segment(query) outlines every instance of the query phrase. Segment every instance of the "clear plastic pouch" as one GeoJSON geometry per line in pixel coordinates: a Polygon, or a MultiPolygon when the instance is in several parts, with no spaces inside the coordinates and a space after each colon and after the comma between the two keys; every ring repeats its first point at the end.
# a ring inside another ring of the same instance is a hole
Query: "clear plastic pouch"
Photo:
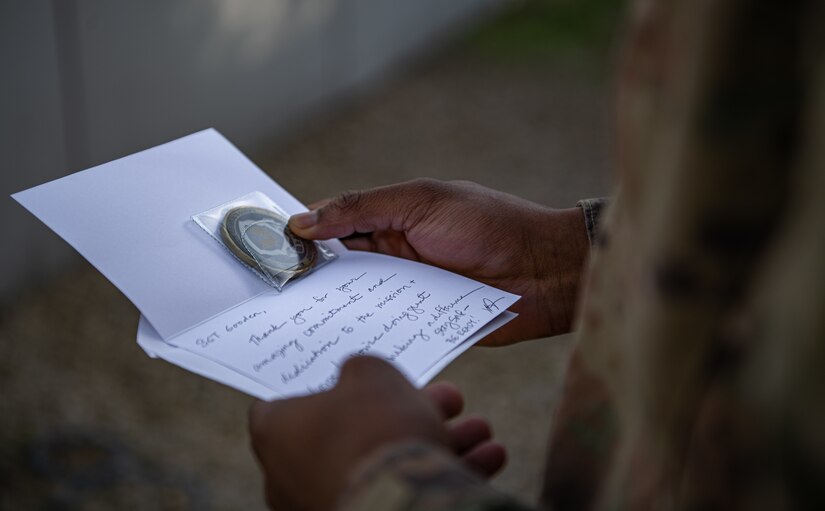
{"type": "Polygon", "coordinates": [[[336,258],[336,254],[330,250],[321,242],[306,240],[291,233],[287,226],[289,216],[273,201],[263,193],[256,191],[191,217],[194,221],[225,248],[237,260],[279,291],[288,283],[307,275],[336,258]]]}

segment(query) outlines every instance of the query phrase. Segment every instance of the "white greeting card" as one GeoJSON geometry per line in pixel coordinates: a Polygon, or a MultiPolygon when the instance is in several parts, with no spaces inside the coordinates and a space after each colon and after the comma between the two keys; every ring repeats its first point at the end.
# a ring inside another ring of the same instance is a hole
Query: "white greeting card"
{"type": "Polygon", "coordinates": [[[471,344],[513,317],[504,311],[517,300],[517,296],[428,265],[377,254],[349,251],[335,239],[325,243],[339,258],[277,292],[242,265],[191,220],[192,215],[254,191],[262,192],[290,215],[307,209],[252,163],[215,130],[208,130],[15,194],[14,198],[74,247],[122,291],[143,314],[138,339],[145,351],[256,396],[268,398],[296,395],[323,390],[335,383],[338,368],[348,357],[369,354],[391,361],[414,382],[422,384],[471,344]]]}

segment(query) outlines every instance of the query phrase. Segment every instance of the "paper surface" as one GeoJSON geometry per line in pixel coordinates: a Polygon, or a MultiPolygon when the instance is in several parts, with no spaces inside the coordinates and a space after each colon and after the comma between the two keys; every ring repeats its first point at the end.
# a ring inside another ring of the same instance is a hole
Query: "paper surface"
{"type": "Polygon", "coordinates": [[[351,355],[375,355],[393,363],[414,382],[444,356],[460,345],[517,300],[517,296],[431,266],[378,254],[349,251],[337,260],[289,287],[282,293],[268,291],[180,335],[166,340],[171,344],[225,365],[284,395],[293,395],[321,391],[334,385],[340,365],[351,355]]]}
{"type": "Polygon", "coordinates": [[[277,392],[225,366],[186,350],[180,349],[166,343],[142,315],[138,324],[137,343],[150,357],[163,359],[186,370],[228,386],[262,400],[271,400],[283,397],[277,392]]]}
{"type": "MultiPolygon", "coordinates": [[[[304,206],[259,169],[215,130],[207,130],[12,195],[15,199],[69,243],[129,298],[165,340],[271,288],[240,264],[228,264],[226,251],[191,220],[191,216],[256,190],[263,192],[289,214],[306,211],[304,206]]],[[[338,241],[327,244],[336,252],[346,250],[338,241]]]]}
{"type": "Polygon", "coordinates": [[[320,391],[335,384],[339,367],[351,356],[368,354],[389,360],[413,382],[422,385],[468,347],[515,316],[504,311],[520,297],[427,265],[383,255],[349,251],[336,239],[326,242],[339,258],[277,292],[242,265],[190,219],[192,215],[254,191],[263,192],[289,214],[307,210],[304,206],[257,168],[215,130],[208,130],[15,194],[14,198],[70,243],[124,293],[143,313],[137,340],[146,352],[265,400],[320,391]]]}
{"type": "MultiPolygon", "coordinates": [[[[285,396],[232,369],[206,358],[164,342],[144,317],[141,316],[137,334],[137,343],[151,358],[159,358],[189,371],[263,400],[271,400],[285,397],[285,396]]],[[[444,357],[414,382],[419,387],[424,386],[459,356],[479,341],[517,316],[511,312],[504,312],[482,328],[475,334],[444,357]]]]}

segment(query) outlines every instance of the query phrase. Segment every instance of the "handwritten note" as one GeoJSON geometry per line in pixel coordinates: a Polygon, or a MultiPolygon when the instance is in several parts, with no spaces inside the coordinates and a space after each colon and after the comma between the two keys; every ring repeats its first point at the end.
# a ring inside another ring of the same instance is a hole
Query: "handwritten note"
{"type": "Polygon", "coordinates": [[[387,359],[414,381],[485,325],[497,317],[519,298],[515,295],[427,265],[370,253],[348,252],[331,264],[281,293],[272,292],[260,295],[168,341],[172,344],[225,365],[284,395],[304,394],[325,390],[335,384],[339,368],[349,356],[370,355],[387,359]]]}
{"type": "Polygon", "coordinates": [[[513,317],[505,311],[519,297],[435,268],[386,256],[348,251],[338,240],[327,240],[327,246],[340,256],[336,261],[289,285],[281,295],[271,290],[264,282],[233,259],[189,220],[192,215],[254,191],[264,193],[290,215],[307,210],[299,201],[271,179],[215,130],[207,130],[14,194],[14,198],[66,240],[130,298],[144,316],[137,339],[148,353],[259,397],[294,395],[322,390],[334,384],[340,365],[349,357],[361,354],[377,355],[393,363],[417,384],[426,380],[486,332],[492,331],[513,317]]]}

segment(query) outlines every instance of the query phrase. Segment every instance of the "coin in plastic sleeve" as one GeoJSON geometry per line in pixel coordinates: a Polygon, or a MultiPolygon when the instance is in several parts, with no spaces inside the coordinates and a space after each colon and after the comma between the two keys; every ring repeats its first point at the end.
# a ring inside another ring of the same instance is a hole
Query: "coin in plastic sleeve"
{"type": "Polygon", "coordinates": [[[257,267],[271,275],[283,275],[291,278],[307,271],[314,265],[317,257],[317,249],[313,243],[296,236],[287,228],[287,219],[274,212],[263,208],[242,206],[234,208],[226,213],[221,226],[221,236],[225,244],[234,255],[253,268],[257,267]]]}

